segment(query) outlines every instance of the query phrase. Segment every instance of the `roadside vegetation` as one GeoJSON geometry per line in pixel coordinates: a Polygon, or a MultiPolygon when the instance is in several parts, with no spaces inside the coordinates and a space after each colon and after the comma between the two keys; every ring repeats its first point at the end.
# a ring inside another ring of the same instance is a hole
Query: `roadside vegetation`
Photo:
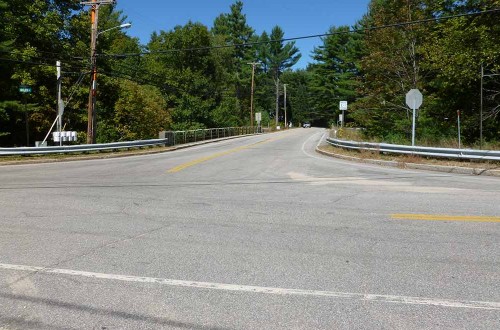
{"type": "MultiPolygon", "coordinates": [[[[500,72],[500,12],[476,13],[500,7],[500,0],[435,1],[431,0],[371,0],[365,14],[352,26],[331,26],[326,33],[312,55],[313,60],[306,68],[293,69],[302,54],[292,41],[281,41],[288,36],[279,25],[259,34],[247,23],[243,2],[236,1],[209,26],[196,22],[187,22],[168,31],[153,31],[146,45],[117,28],[99,36],[97,52],[98,77],[97,118],[97,142],[153,138],[162,130],[177,130],[250,125],[252,62],[256,62],[254,106],[256,112],[262,112],[262,127],[285,123],[283,84],[288,84],[287,119],[295,126],[307,121],[316,126],[328,127],[338,122],[340,100],[348,101],[347,126],[362,128],[356,138],[387,143],[408,144],[411,138],[411,111],[405,104],[405,93],[417,87],[425,97],[417,116],[417,143],[430,146],[457,146],[457,110],[461,113],[462,144],[474,148],[479,148],[481,101],[483,105],[483,149],[500,149],[500,76],[493,76],[500,72]],[[481,99],[481,66],[484,73],[483,98],[481,99]]],[[[43,139],[56,116],[55,61],[62,61],[63,100],[68,101],[63,122],[67,130],[79,131],[79,141],[86,141],[90,59],[90,22],[88,9],[77,1],[33,0],[0,0],[0,147],[25,146],[28,130],[31,145],[43,139]],[[20,94],[20,85],[32,86],[32,94],[20,94]]],[[[110,29],[128,21],[126,15],[112,6],[101,6],[98,30],[110,29]]]]}
{"type": "Polygon", "coordinates": [[[356,160],[376,160],[397,162],[399,168],[404,168],[406,163],[419,164],[423,164],[443,166],[472,168],[481,169],[500,169],[500,162],[496,161],[470,160],[458,160],[442,158],[436,158],[413,155],[404,155],[388,154],[375,151],[363,150],[353,150],[340,148],[325,144],[319,147],[320,150],[333,154],[342,156],[351,157],[356,160]]]}

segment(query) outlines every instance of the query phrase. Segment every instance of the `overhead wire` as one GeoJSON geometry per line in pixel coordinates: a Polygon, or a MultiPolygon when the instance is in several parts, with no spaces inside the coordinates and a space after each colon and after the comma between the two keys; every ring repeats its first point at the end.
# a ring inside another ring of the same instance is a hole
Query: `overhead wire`
{"type": "Polygon", "coordinates": [[[72,99],[73,96],[78,89],[83,80],[83,79],[87,73],[91,73],[89,72],[82,72],[79,77],[76,83],[72,86],[72,90],[65,103],[65,106],[67,106],[72,99]]]}
{"type": "Polygon", "coordinates": [[[362,33],[384,29],[398,27],[402,27],[426,23],[447,20],[455,18],[475,16],[500,12],[500,8],[496,8],[469,13],[450,15],[417,20],[411,21],[388,24],[363,28],[357,28],[344,31],[338,31],[326,33],[287,38],[275,40],[249,42],[238,44],[231,44],[210,46],[162,50],[163,51],[148,51],[135,53],[97,54],[98,56],[107,57],[105,56],[116,57],[127,57],[149,55],[158,55],[179,52],[201,51],[206,50],[232,48],[253,46],[272,43],[279,43],[306,39],[319,38],[337,35],[355,33],[362,33]]]}

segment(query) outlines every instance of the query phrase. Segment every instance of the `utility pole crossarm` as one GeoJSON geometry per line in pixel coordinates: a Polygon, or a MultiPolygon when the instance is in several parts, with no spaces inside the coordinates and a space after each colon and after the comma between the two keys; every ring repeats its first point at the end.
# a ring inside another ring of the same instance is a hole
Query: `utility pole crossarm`
{"type": "Polygon", "coordinates": [[[287,115],[287,84],[283,84],[284,90],[284,108],[285,124],[284,129],[286,129],[288,128],[287,115]]]}

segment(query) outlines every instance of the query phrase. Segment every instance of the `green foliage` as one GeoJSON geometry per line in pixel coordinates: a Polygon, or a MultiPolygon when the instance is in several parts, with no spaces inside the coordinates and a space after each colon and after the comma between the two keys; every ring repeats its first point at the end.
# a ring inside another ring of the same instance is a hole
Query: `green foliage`
{"type": "Polygon", "coordinates": [[[295,42],[283,42],[284,32],[279,26],[275,26],[272,30],[270,36],[264,31],[259,39],[260,43],[255,52],[261,65],[258,72],[257,83],[260,89],[256,92],[257,96],[256,106],[266,109],[270,112],[272,118],[276,121],[276,113],[278,113],[278,119],[284,121],[284,97],[282,85],[280,83],[280,78],[283,73],[297,63],[301,56],[299,49],[295,46],[295,42]],[[271,94],[274,88],[275,94],[271,94]],[[272,107],[276,110],[271,111],[272,107]]]}
{"type": "Polygon", "coordinates": [[[312,112],[313,106],[313,100],[311,96],[312,92],[311,82],[312,78],[312,74],[310,71],[302,70],[298,70],[296,71],[287,71],[283,73],[282,78],[283,83],[287,84],[287,119],[297,126],[307,121],[311,121],[317,115],[312,112]]]}
{"type": "MultiPolygon", "coordinates": [[[[363,127],[366,137],[401,144],[411,139],[411,112],[405,104],[405,93],[412,88],[418,88],[424,93],[424,102],[417,116],[417,142],[434,144],[441,140],[453,141],[456,131],[457,109],[462,112],[462,133],[466,143],[475,144],[479,136],[480,66],[484,66],[484,137],[494,145],[500,135],[500,79],[492,74],[500,74],[500,21],[497,13],[438,20],[424,24],[400,25],[395,23],[475,12],[500,6],[500,0],[433,1],[429,0],[371,0],[366,14],[352,28],[364,31],[353,33],[348,26],[331,27],[319,46],[314,49],[312,64],[305,70],[291,71],[301,55],[294,42],[282,42],[285,32],[278,26],[257,36],[247,21],[242,1],[235,1],[226,12],[216,17],[212,28],[191,21],[168,31],[154,32],[146,46],[117,28],[99,35],[98,48],[97,140],[101,142],[156,137],[159,130],[248,125],[250,121],[250,105],[252,74],[251,62],[259,62],[254,77],[254,111],[262,113],[263,127],[275,121],[284,121],[284,96],[282,84],[287,84],[287,119],[295,124],[310,120],[316,125],[326,125],[337,121],[339,100],[349,101],[348,125],[363,127]],[[144,53],[140,56],[107,56],[111,54],[144,53]],[[394,26],[380,29],[368,29],[389,24],[394,26]]],[[[90,26],[88,8],[74,1],[38,0],[0,0],[0,145],[11,146],[25,144],[25,124],[28,119],[32,141],[44,138],[56,115],[55,60],[62,60],[62,94],[67,104],[64,117],[65,129],[78,131],[80,136],[86,133],[87,119],[90,26]],[[18,90],[20,84],[30,85],[34,92],[24,96],[18,90]]],[[[127,22],[126,16],[112,5],[100,6],[99,30],[105,30],[127,22]]]]}
{"type": "Polygon", "coordinates": [[[191,22],[184,26],[179,26],[168,32],[161,31],[159,35],[153,35],[148,47],[151,52],[167,51],[163,54],[147,56],[145,60],[146,71],[152,77],[157,86],[161,86],[166,99],[168,108],[172,108],[172,127],[208,127],[212,125],[210,113],[216,106],[221,96],[222,85],[219,79],[224,74],[219,71],[221,67],[215,60],[221,57],[214,56],[210,49],[212,38],[207,28],[201,24],[191,22]],[[198,51],[167,52],[171,49],[184,49],[186,48],[198,48],[198,51]]]}
{"type": "Polygon", "coordinates": [[[242,46],[238,46],[248,43],[254,35],[254,30],[246,23],[246,16],[243,12],[243,1],[237,1],[230,6],[230,13],[220,15],[215,19],[212,31],[213,35],[219,35],[224,36],[225,41],[236,46],[233,50],[233,65],[235,65],[237,70],[239,70],[243,64],[242,60],[248,59],[248,47],[242,46]]]}
{"type": "MultiPolygon", "coordinates": [[[[434,23],[399,26],[369,30],[363,33],[347,33],[348,27],[332,28],[328,31],[331,35],[323,39],[323,44],[314,50],[315,63],[308,68],[313,74],[311,85],[314,97],[312,114],[316,114],[316,119],[323,117],[335,110],[340,99],[348,100],[350,105],[347,118],[355,121],[355,125],[365,128],[364,133],[369,137],[389,142],[406,143],[411,139],[411,110],[405,105],[405,94],[412,88],[418,88],[424,93],[424,102],[417,115],[417,140],[434,145],[438,140],[449,139],[457,134],[456,113],[459,109],[462,114],[462,133],[466,142],[473,143],[478,137],[480,93],[480,64],[484,65],[487,74],[500,72],[500,54],[498,50],[500,25],[497,15],[480,15],[439,20],[434,23]]],[[[355,28],[361,29],[423,19],[475,12],[481,10],[498,7],[500,1],[445,1],[413,0],[404,2],[391,0],[374,0],[370,2],[368,13],[356,24],[355,28]]],[[[484,136],[488,139],[497,139],[500,125],[500,82],[492,76],[485,78],[484,115],[484,136]]]]}
{"type": "Polygon", "coordinates": [[[341,27],[331,27],[327,33],[331,34],[323,39],[323,45],[315,48],[313,54],[313,58],[316,62],[309,68],[312,73],[311,87],[314,97],[314,104],[315,114],[313,119],[324,124],[330,121],[334,122],[340,112],[338,108],[339,101],[347,101],[350,105],[357,99],[357,89],[359,85],[357,78],[359,74],[359,60],[362,53],[361,48],[360,35],[356,33],[348,33],[350,29],[346,26],[341,27]]]}
{"type": "Polygon", "coordinates": [[[171,120],[170,115],[166,108],[166,103],[158,89],[154,87],[140,85],[136,83],[124,80],[120,82],[119,96],[114,108],[114,123],[119,140],[135,140],[157,138],[159,132],[166,129],[171,120]]]}
{"type": "Polygon", "coordinates": [[[243,125],[238,115],[235,111],[240,108],[238,99],[234,97],[229,97],[224,99],[219,106],[215,108],[212,112],[212,121],[215,127],[237,127],[243,125]]]}
{"type": "Polygon", "coordinates": [[[284,39],[284,32],[279,26],[275,26],[272,30],[270,36],[271,41],[268,45],[266,50],[264,53],[268,56],[262,60],[269,67],[269,71],[271,72],[274,79],[277,80],[284,71],[290,68],[297,63],[301,56],[299,49],[295,46],[295,42],[289,42],[285,43],[281,40],[284,39]]]}

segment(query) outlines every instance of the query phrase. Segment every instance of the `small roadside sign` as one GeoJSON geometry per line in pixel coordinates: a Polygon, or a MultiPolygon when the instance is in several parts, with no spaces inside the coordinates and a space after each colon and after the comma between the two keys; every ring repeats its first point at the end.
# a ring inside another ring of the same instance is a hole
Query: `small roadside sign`
{"type": "Polygon", "coordinates": [[[340,101],[339,104],[339,110],[344,111],[348,110],[347,109],[348,103],[347,101],[340,101]]]}
{"type": "Polygon", "coordinates": [[[261,112],[256,112],[255,115],[255,120],[258,122],[260,122],[262,117],[261,116],[261,112]]]}
{"type": "Polygon", "coordinates": [[[415,146],[415,136],[416,116],[416,111],[422,104],[423,100],[423,96],[421,92],[417,89],[411,89],[406,95],[406,105],[413,110],[412,127],[412,146],[415,146]]]}
{"type": "Polygon", "coordinates": [[[406,104],[409,108],[414,109],[418,109],[422,104],[423,100],[423,96],[421,92],[417,89],[411,89],[406,95],[406,104]]]}
{"type": "Polygon", "coordinates": [[[22,93],[31,93],[32,91],[32,90],[31,86],[30,86],[23,85],[19,86],[19,92],[22,93]]]}

